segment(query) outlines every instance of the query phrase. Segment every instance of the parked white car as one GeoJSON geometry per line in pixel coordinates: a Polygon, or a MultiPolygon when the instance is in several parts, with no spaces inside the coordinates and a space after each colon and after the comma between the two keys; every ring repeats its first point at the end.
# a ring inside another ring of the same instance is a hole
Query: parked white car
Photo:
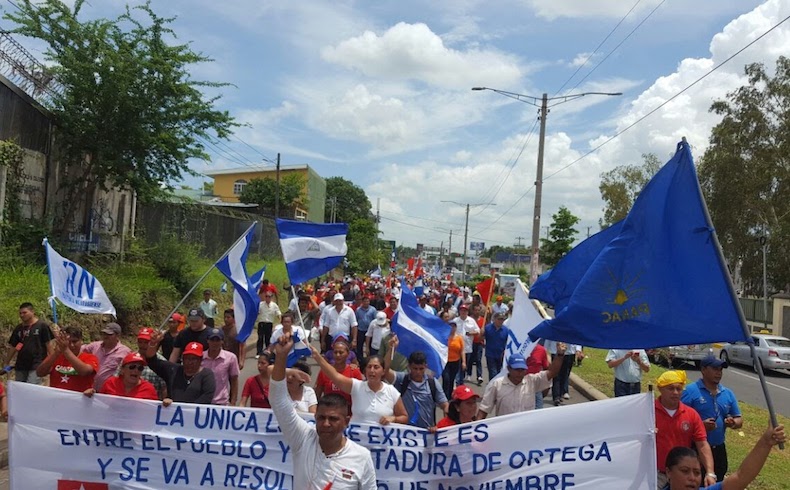
{"type": "MultiPolygon", "coordinates": [[[[790,369],[790,339],[780,336],[760,334],[756,334],[752,336],[755,345],[755,349],[764,369],[776,370],[781,369],[790,369]]],[[[755,367],[748,344],[745,342],[738,342],[730,344],[724,344],[720,353],[720,358],[725,361],[731,364],[742,364],[755,367]]]]}

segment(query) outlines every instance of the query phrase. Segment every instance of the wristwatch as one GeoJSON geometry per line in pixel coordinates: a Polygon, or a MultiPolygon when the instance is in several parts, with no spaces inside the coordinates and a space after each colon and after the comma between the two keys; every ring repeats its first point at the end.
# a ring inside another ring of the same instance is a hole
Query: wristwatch
{"type": "Polygon", "coordinates": [[[714,478],[717,478],[717,475],[714,473],[706,473],[706,476],[714,478]]]}

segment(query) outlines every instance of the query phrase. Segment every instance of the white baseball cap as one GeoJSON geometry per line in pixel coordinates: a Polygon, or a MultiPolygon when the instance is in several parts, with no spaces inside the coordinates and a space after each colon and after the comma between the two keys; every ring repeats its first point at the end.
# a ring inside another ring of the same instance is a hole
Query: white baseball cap
{"type": "Polygon", "coordinates": [[[333,298],[333,301],[338,301],[338,300],[342,301],[346,300],[345,299],[342,293],[336,293],[333,298]]]}

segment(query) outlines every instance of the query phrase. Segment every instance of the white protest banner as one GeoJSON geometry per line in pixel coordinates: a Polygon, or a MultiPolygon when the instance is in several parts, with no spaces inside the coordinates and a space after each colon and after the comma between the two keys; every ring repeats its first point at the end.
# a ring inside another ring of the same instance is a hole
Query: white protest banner
{"type": "Polygon", "coordinates": [[[109,314],[116,316],[116,311],[100,282],[84,268],[72,261],[63,257],[50,246],[47,239],[43,239],[46,248],[48,269],[52,296],[58,299],[66,306],[82,313],[109,314]]]}
{"type": "MultiPolygon", "coordinates": [[[[289,447],[284,443],[271,410],[178,404],[165,408],[158,402],[100,395],[90,399],[79,393],[11,381],[9,385],[10,489],[101,489],[230,488],[306,490],[292,488],[292,459],[289,447]],[[29,407],[56,407],[46,415],[29,407]]],[[[382,426],[350,425],[347,436],[369,448],[377,467],[378,490],[466,490],[655,489],[656,475],[653,398],[650,393],[511,415],[451,427],[432,434],[422,429],[399,425],[382,426]]]]}

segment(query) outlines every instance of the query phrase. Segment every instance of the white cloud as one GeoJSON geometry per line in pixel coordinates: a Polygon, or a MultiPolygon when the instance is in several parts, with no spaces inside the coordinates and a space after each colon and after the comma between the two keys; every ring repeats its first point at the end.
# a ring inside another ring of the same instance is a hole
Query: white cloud
{"type": "Polygon", "coordinates": [[[424,24],[409,24],[401,22],[390,28],[380,36],[371,31],[323,49],[322,56],[326,61],[358,71],[370,77],[391,80],[417,80],[442,88],[468,88],[473,79],[493,86],[508,86],[518,81],[523,73],[515,57],[490,49],[469,49],[462,51],[448,48],[440,37],[424,24]]]}
{"type": "Polygon", "coordinates": [[[584,52],[576,55],[567,65],[573,68],[577,68],[585,65],[589,63],[593,63],[596,59],[600,58],[602,54],[598,53],[594,54],[589,52],[584,52]]]}
{"type": "MultiPolygon", "coordinates": [[[[580,17],[623,17],[633,5],[632,1],[614,0],[598,0],[594,1],[584,0],[561,0],[550,2],[543,0],[526,0],[526,2],[535,12],[539,16],[549,20],[565,17],[575,18],[580,17]]],[[[631,15],[653,8],[663,0],[642,0],[631,15]]]]}

